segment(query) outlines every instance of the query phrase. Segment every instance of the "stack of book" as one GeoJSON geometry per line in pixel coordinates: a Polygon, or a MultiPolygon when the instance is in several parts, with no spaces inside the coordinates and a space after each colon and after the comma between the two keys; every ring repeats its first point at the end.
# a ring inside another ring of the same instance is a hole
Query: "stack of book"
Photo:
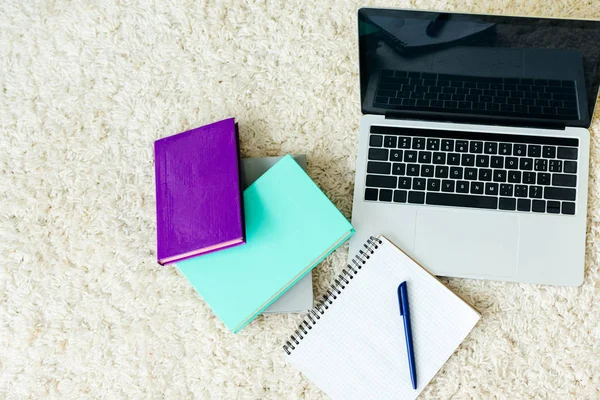
{"type": "Polygon", "coordinates": [[[157,208],[157,259],[161,265],[175,264],[230,331],[237,332],[262,312],[291,312],[306,311],[313,306],[311,270],[352,235],[355,231],[347,220],[306,174],[306,158],[302,156],[240,160],[238,129],[232,118],[155,141],[156,204],[157,208]]]}

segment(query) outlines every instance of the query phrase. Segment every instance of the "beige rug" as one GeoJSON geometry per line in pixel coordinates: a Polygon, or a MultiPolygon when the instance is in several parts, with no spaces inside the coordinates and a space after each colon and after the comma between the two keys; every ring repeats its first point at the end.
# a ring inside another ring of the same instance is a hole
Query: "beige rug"
{"type": "MultiPolygon", "coordinates": [[[[183,398],[256,399],[325,398],[322,392],[285,363],[281,345],[303,317],[296,315],[260,317],[236,336],[227,332],[191,287],[173,268],[160,268],[155,261],[155,223],[152,144],[155,139],[230,116],[239,119],[243,156],[281,155],[290,152],[308,154],[309,173],[346,216],[350,217],[359,118],[356,9],[363,4],[356,1],[295,0],[161,1],[102,0],[93,2],[3,0],[0,5],[0,312],[0,398],[183,398]]],[[[482,321],[422,394],[422,399],[511,398],[600,399],[600,143],[597,119],[593,135],[585,283],[579,289],[454,279],[448,283],[483,313],[482,321]]],[[[379,2],[387,6],[518,14],[600,18],[600,3],[591,1],[430,1],[379,2]]],[[[345,246],[315,269],[315,294],[320,295],[347,258],[345,246]]]]}

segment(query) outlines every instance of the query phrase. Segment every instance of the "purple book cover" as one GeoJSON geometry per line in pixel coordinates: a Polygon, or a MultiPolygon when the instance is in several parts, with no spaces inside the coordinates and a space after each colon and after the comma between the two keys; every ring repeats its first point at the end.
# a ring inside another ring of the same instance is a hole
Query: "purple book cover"
{"type": "Polygon", "coordinates": [[[241,192],[239,148],[237,126],[231,118],[155,141],[156,206],[157,210],[157,254],[158,262],[163,265],[245,243],[242,196],[241,192]]]}

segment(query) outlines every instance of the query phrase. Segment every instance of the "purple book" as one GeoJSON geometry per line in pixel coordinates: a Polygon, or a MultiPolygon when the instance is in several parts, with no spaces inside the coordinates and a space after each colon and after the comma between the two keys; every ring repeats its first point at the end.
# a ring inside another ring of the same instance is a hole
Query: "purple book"
{"type": "Polygon", "coordinates": [[[157,210],[157,256],[159,264],[163,265],[245,243],[244,221],[240,179],[240,168],[239,147],[237,126],[231,118],[155,141],[156,206],[157,210]]]}

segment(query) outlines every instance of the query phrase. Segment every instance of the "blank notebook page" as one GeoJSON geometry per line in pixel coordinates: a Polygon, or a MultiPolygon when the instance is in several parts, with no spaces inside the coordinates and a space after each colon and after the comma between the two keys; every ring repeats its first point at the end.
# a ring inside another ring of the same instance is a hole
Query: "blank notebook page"
{"type": "Polygon", "coordinates": [[[300,330],[301,338],[296,335],[290,341],[295,348],[289,350],[288,360],[309,379],[334,399],[415,399],[473,328],[480,317],[479,313],[382,236],[376,250],[372,245],[373,253],[363,266],[345,286],[324,312],[314,325],[307,319],[312,328],[304,327],[306,334],[300,330]],[[414,390],[411,385],[403,323],[399,310],[397,290],[401,281],[407,281],[412,329],[416,360],[418,388],[414,390]]]}

